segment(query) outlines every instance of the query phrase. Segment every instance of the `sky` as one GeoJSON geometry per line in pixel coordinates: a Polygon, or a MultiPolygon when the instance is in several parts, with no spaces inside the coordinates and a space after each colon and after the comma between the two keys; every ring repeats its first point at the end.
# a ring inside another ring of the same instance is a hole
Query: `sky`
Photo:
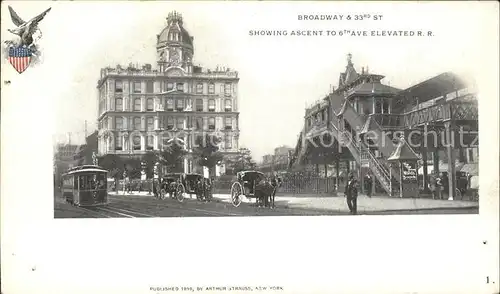
{"type": "Polygon", "coordinates": [[[42,35],[39,45],[43,54],[41,62],[20,75],[9,67],[7,59],[2,58],[2,71],[16,86],[29,82],[29,87],[19,87],[17,97],[27,97],[26,111],[40,114],[32,120],[47,119],[52,121],[52,133],[61,143],[67,140],[67,133],[72,132],[72,142],[83,143],[86,120],[88,133],[96,129],[97,105],[97,82],[101,68],[108,66],[149,63],[155,65],[156,37],[165,25],[167,14],[175,9],[183,15],[184,26],[194,38],[194,62],[208,68],[223,66],[239,71],[240,146],[249,148],[257,161],[277,147],[283,145],[294,147],[302,126],[305,106],[325,96],[332,85],[337,87],[339,73],[345,69],[347,53],[351,53],[355,68],[360,72],[362,66],[369,67],[370,72],[385,75],[384,83],[402,89],[446,71],[453,71],[473,76],[479,73],[488,63],[482,53],[492,42],[485,28],[494,28],[493,16],[497,11],[487,4],[462,2],[458,3],[408,3],[278,2],[163,2],[68,2],[20,1],[16,2],[2,2],[2,42],[13,37],[5,28],[14,28],[5,5],[10,4],[23,19],[27,20],[48,8],[53,7],[40,24],[42,35]],[[326,30],[432,30],[434,37],[398,37],[326,36],[326,30]],[[382,15],[383,19],[311,21],[298,20],[298,15],[345,15],[382,15]],[[289,36],[249,36],[249,30],[288,30],[289,36]],[[325,36],[290,36],[291,30],[322,30],[325,36]],[[29,99],[39,99],[51,105],[43,114],[29,99]]]}

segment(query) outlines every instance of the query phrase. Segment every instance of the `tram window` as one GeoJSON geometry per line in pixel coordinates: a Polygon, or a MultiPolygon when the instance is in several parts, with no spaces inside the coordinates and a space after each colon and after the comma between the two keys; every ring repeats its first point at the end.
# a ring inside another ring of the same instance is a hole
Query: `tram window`
{"type": "Polygon", "coordinates": [[[78,182],[76,178],[73,178],[73,185],[74,189],[78,189],[78,182]]]}

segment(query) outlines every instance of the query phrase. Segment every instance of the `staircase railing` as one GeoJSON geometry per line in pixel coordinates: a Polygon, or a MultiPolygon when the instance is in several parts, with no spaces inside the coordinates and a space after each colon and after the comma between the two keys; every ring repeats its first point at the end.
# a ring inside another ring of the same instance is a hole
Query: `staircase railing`
{"type": "Polygon", "coordinates": [[[391,192],[391,178],[388,171],[385,169],[375,157],[371,151],[367,147],[364,153],[362,151],[360,147],[350,132],[340,131],[334,123],[331,123],[331,125],[337,133],[337,137],[342,144],[346,145],[356,159],[361,163],[363,159],[363,154],[368,154],[368,158],[370,165],[370,169],[374,172],[375,176],[379,180],[383,187],[390,196],[391,192]],[[348,139],[347,143],[343,142],[348,139]]]}

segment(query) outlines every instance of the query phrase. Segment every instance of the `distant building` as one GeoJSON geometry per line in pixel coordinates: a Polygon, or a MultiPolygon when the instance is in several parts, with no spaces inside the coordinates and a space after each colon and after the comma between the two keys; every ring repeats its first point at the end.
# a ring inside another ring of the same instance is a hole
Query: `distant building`
{"type": "Polygon", "coordinates": [[[75,160],[75,156],[79,149],[80,145],[62,144],[58,144],[55,151],[54,158],[54,167],[53,165],[54,180],[56,184],[60,182],[60,176],[64,173],[70,168],[77,165],[77,160],[75,160]]]}
{"type": "MultiPolygon", "coordinates": [[[[172,11],[167,18],[167,25],[156,37],[157,65],[154,69],[149,63],[141,67],[130,65],[125,68],[120,66],[102,68],[97,86],[99,106],[98,115],[98,155],[113,154],[124,156],[140,156],[148,151],[161,149],[164,143],[174,136],[182,140],[189,151],[195,143],[207,133],[214,134],[222,140],[221,148],[226,155],[237,154],[239,140],[238,73],[228,68],[205,69],[193,64],[194,50],[193,38],[184,27],[182,16],[172,11]]],[[[195,166],[196,161],[188,157],[183,164],[185,172],[202,172],[200,167],[195,166]]]]}
{"type": "Polygon", "coordinates": [[[278,171],[284,171],[288,169],[289,162],[291,154],[295,149],[287,146],[281,146],[274,149],[274,154],[264,155],[262,162],[259,169],[265,172],[278,171]]]}

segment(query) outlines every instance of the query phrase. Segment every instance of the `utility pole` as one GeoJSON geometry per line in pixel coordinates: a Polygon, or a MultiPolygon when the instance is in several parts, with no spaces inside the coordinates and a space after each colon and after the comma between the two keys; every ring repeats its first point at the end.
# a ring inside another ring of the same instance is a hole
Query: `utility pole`
{"type": "Polygon", "coordinates": [[[85,138],[87,138],[87,120],[85,120],[84,125],[85,138]]]}

